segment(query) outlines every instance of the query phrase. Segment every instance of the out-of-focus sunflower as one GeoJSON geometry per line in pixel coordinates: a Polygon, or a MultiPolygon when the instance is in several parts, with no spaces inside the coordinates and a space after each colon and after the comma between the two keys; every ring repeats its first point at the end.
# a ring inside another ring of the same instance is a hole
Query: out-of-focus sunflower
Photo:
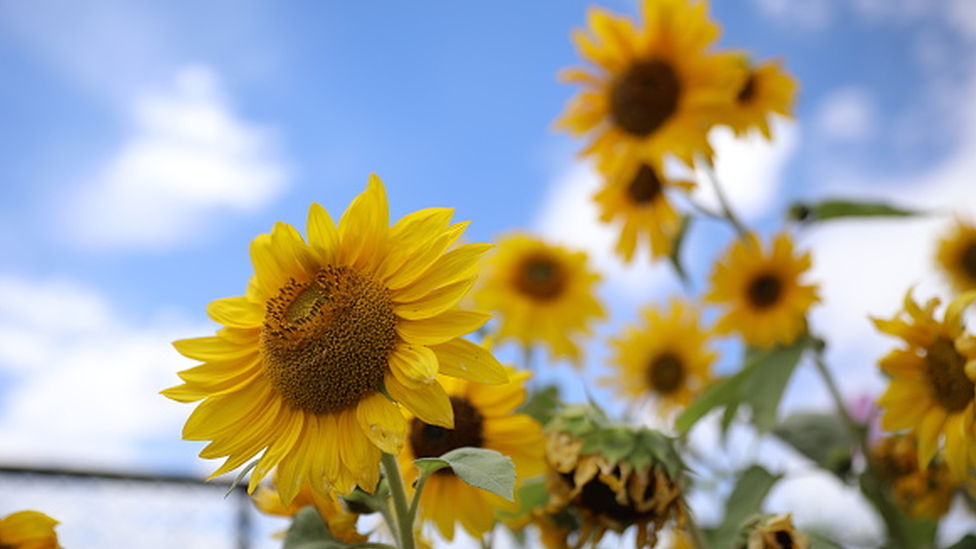
{"type": "Polygon", "coordinates": [[[673,188],[689,191],[695,187],[694,183],[689,181],[673,181],[665,177],[659,161],[640,163],[617,163],[618,167],[607,170],[605,186],[593,197],[600,208],[601,221],[609,224],[620,218],[620,234],[615,251],[627,262],[631,261],[638,246],[645,242],[653,260],[664,257],[671,253],[674,241],[681,227],[681,216],[669,201],[666,191],[673,188]]]}
{"type": "Polygon", "coordinates": [[[580,352],[575,338],[590,334],[590,321],[605,317],[604,309],[594,294],[594,286],[599,280],[599,275],[589,270],[585,253],[571,251],[525,234],[514,234],[501,239],[492,255],[486,260],[482,283],[474,295],[477,306],[495,313],[498,323],[496,337],[499,344],[507,339],[515,339],[527,347],[537,344],[547,345],[555,358],[565,357],[579,362],[580,352]]]}
{"type": "Polygon", "coordinates": [[[944,447],[944,460],[957,479],[968,478],[969,468],[976,464],[976,337],[966,332],[963,325],[963,312],[976,298],[976,291],[961,294],[947,306],[942,322],[935,319],[935,311],[941,301],[932,298],[922,307],[914,301],[909,290],[904,299],[903,308],[891,320],[873,319],[875,325],[881,332],[903,339],[905,347],[892,350],[879,361],[880,368],[890,379],[888,386],[878,402],[883,411],[881,422],[882,429],[893,432],[904,431],[914,433],[918,443],[918,465],[920,469],[926,468],[938,452],[941,442],[944,447]]]}
{"type": "Polygon", "coordinates": [[[744,527],[742,533],[747,541],[739,546],[743,549],[807,549],[811,546],[808,536],[793,526],[791,513],[775,515],[765,515],[751,522],[744,527]]]}
{"type": "Polygon", "coordinates": [[[381,452],[399,454],[409,429],[398,403],[431,424],[452,427],[453,413],[448,395],[436,379],[438,373],[497,384],[506,380],[504,369],[488,351],[462,338],[491,318],[489,314],[459,309],[455,306],[476,280],[478,261],[491,245],[469,244],[450,249],[468,223],[451,224],[452,209],[427,209],[408,215],[389,228],[387,196],[381,181],[372,175],[365,191],[355,199],[336,225],[324,208],[314,203],[309,211],[307,243],[293,226],[279,222],[270,233],[258,236],[250,246],[255,272],[244,296],[216,300],[207,309],[212,319],[225,326],[215,336],[181,340],[173,344],[181,354],[204,363],[179,373],[184,383],[162,393],[180,402],[202,401],[189,417],[182,433],[186,440],[212,440],[201,452],[202,458],[227,458],[212,476],[226,473],[257,457],[248,488],[253,491],[266,474],[277,466],[277,487],[285,503],[291,502],[305,483],[325,496],[332,489],[344,494],[359,486],[371,492],[378,482],[381,452]]]}
{"type": "Polygon", "coordinates": [[[919,467],[917,452],[917,442],[914,436],[909,434],[895,434],[881,439],[872,447],[870,458],[884,485],[890,489],[898,506],[909,515],[916,518],[927,518],[936,521],[947,513],[956,492],[961,487],[961,482],[953,477],[946,465],[938,456],[924,468],[919,467]]]}
{"type": "Polygon", "coordinates": [[[673,298],[667,311],[663,311],[653,307],[646,308],[642,313],[643,321],[639,326],[627,326],[620,339],[611,339],[613,374],[600,379],[601,383],[615,387],[619,394],[631,400],[637,401],[650,397],[657,403],[662,414],[687,405],[711,378],[711,366],[717,355],[709,347],[709,332],[700,325],[699,311],[692,305],[673,298]]]}
{"type": "Polygon", "coordinates": [[[575,31],[573,38],[581,56],[595,67],[596,71],[580,68],[567,69],[560,74],[563,81],[583,85],[583,90],[570,101],[557,126],[574,134],[591,134],[593,139],[583,152],[607,161],[617,158],[633,161],[655,160],[671,153],[691,166],[697,153],[710,159],[713,153],[707,139],[711,113],[733,101],[746,76],[738,55],[730,53],[715,54],[708,51],[718,36],[719,28],[708,16],[706,3],[686,0],[644,0],[638,27],[629,17],[617,15],[599,8],[591,8],[588,13],[588,31],[575,31]]]}
{"type": "MultiPolygon", "coordinates": [[[[758,129],[768,141],[772,138],[770,128],[770,116],[775,114],[791,118],[798,86],[796,81],[782,69],[780,61],[772,60],[749,67],[747,77],[741,86],[734,100],[715,117],[717,123],[728,125],[738,137],[744,135],[751,129],[758,129]]],[[[743,60],[743,64],[747,65],[749,61],[743,60]]]]}
{"type": "Polygon", "coordinates": [[[658,533],[667,523],[681,529],[685,524],[687,507],[684,501],[683,478],[684,466],[670,439],[658,432],[641,427],[613,424],[600,411],[588,406],[566,406],[547,426],[546,456],[549,467],[545,483],[551,495],[547,510],[551,513],[575,512],[581,526],[574,546],[580,547],[588,542],[596,547],[607,531],[622,533],[630,527],[638,529],[635,541],[637,549],[654,547],[658,533]]]}
{"type": "Polygon", "coordinates": [[[13,513],[0,519],[0,546],[4,549],[61,549],[55,529],[59,522],[43,513],[36,511],[27,510],[13,513]]]}
{"type": "Polygon", "coordinates": [[[284,504],[277,489],[267,483],[262,483],[251,497],[258,509],[265,513],[278,516],[293,517],[306,506],[313,506],[327,526],[331,534],[343,542],[351,544],[361,543],[368,540],[368,536],[362,534],[357,530],[358,513],[354,513],[344,507],[342,503],[330,497],[324,496],[307,485],[303,486],[290,504],[284,504]]]}
{"type": "MultiPolygon", "coordinates": [[[[404,481],[411,486],[419,474],[412,462],[417,458],[438,457],[456,448],[473,447],[495,450],[512,459],[518,479],[523,480],[541,474],[545,469],[542,427],[528,415],[513,413],[526,399],[525,383],[530,373],[509,370],[509,383],[492,386],[447,378],[441,379],[454,410],[455,424],[453,429],[428,424],[417,418],[410,419],[410,436],[399,458],[404,481]]],[[[464,483],[451,470],[443,469],[432,474],[427,480],[420,498],[420,519],[434,524],[445,539],[453,540],[456,522],[474,537],[480,538],[493,527],[496,521],[496,510],[512,512],[518,510],[519,504],[464,483]]]]}
{"type": "Polygon", "coordinates": [[[952,228],[939,242],[936,255],[936,263],[957,293],[976,289],[976,225],[958,219],[952,228]]]}
{"type": "Polygon", "coordinates": [[[796,341],[807,329],[805,313],[818,299],[816,286],[801,284],[800,276],[811,267],[810,253],[795,256],[793,241],[787,233],[775,236],[770,253],[764,253],[758,238],[752,234],[735,242],[715,265],[710,278],[711,289],[704,299],[708,302],[725,305],[728,310],[717,323],[716,330],[722,333],[738,332],[746,343],[759,348],[767,348],[776,344],[788,345],[796,341]]]}

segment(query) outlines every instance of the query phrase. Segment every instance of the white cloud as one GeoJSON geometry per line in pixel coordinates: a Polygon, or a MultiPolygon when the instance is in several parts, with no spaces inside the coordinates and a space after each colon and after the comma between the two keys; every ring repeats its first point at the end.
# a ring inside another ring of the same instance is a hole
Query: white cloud
{"type": "Polygon", "coordinates": [[[969,39],[976,40],[976,5],[970,0],[948,0],[946,3],[946,18],[950,26],[954,28],[964,36],[969,39]]]}
{"type": "Polygon", "coordinates": [[[136,248],[172,246],[206,226],[211,216],[228,211],[246,212],[255,210],[277,196],[287,183],[287,170],[276,153],[274,140],[269,130],[241,120],[233,114],[215,73],[207,67],[189,66],[178,71],[170,88],[136,97],[131,109],[132,134],[100,171],[81,189],[78,196],[66,202],[62,230],[66,239],[85,248],[136,248]]]}
{"type": "Polygon", "coordinates": [[[812,117],[816,125],[814,130],[831,140],[844,143],[863,142],[873,138],[878,134],[879,117],[875,101],[870,92],[864,88],[848,87],[832,92],[822,99],[818,105],[815,113],[812,117]]]}
{"type": "Polygon", "coordinates": [[[209,328],[166,315],[148,326],[132,326],[98,293],[66,280],[31,281],[5,276],[0,278],[0,371],[10,381],[0,401],[0,438],[3,442],[3,460],[8,463],[131,470],[139,468],[140,443],[171,433],[173,445],[190,457],[198,450],[178,437],[188,409],[157,394],[160,390],[179,382],[174,373],[189,366],[189,361],[176,353],[169,344],[173,339],[206,333],[209,328]]]}
{"type": "Polygon", "coordinates": [[[753,4],[767,17],[787,26],[811,30],[823,30],[830,24],[833,18],[833,7],[830,0],[753,0],[753,4]]]}

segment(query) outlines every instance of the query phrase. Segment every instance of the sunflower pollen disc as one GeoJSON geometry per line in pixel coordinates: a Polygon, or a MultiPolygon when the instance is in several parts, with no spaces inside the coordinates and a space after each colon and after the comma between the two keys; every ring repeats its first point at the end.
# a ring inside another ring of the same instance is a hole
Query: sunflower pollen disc
{"type": "MultiPolygon", "coordinates": [[[[467,399],[452,395],[450,399],[454,412],[455,429],[450,429],[427,424],[416,418],[412,419],[409,442],[416,458],[438,457],[449,451],[463,447],[480,447],[484,444],[483,429],[483,417],[478,411],[467,399]]],[[[444,473],[450,471],[443,469],[444,473]]]]}
{"type": "Polygon", "coordinates": [[[682,386],[684,379],[684,366],[680,358],[671,353],[663,353],[653,359],[647,370],[648,381],[651,387],[658,392],[665,394],[670,394],[677,390],[682,386]]]}
{"type": "Polygon", "coordinates": [[[633,64],[614,84],[610,92],[610,109],[612,117],[621,128],[633,135],[646,136],[659,128],[677,111],[681,90],[679,79],[670,65],[657,59],[633,64]]]}
{"type": "Polygon", "coordinates": [[[781,549],[794,549],[794,544],[793,535],[789,532],[784,530],[777,530],[774,535],[776,541],[781,549]]]}
{"type": "Polygon", "coordinates": [[[753,279],[748,288],[748,296],[751,304],[758,309],[764,309],[772,306],[778,302],[782,293],[782,284],[780,280],[777,276],[770,274],[761,274],[753,279]]]}
{"type": "Polygon", "coordinates": [[[628,194],[636,204],[648,204],[653,202],[662,192],[662,184],[655,170],[644,163],[640,168],[628,187],[628,194]]]}
{"type": "Polygon", "coordinates": [[[976,243],[972,243],[966,246],[961,255],[960,263],[963,270],[967,275],[973,279],[976,279],[976,243]]]}
{"type": "Polygon", "coordinates": [[[756,95],[757,89],[755,73],[750,73],[745,83],[739,92],[736,99],[739,104],[749,104],[756,95]]]}
{"type": "Polygon", "coordinates": [[[567,274],[562,266],[551,257],[545,254],[533,254],[526,257],[516,272],[514,284],[518,291],[525,295],[540,301],[549,301],[561,296],[565,288],[567,274]]]}
{"type": "Polygon", "coordinates": [[[952,341],[944,337],[938,337],[926,350],[926,372],[931,385],[934,391],[936,400],[949,412],[959,412],[966,408],[976,397],[976,386],[968,377],[965,372],[966,359],[957,352],[952,341]]]}
{"type": "Polygon", "coordinates": [[[312,280],[302,283],[292,280],[282,288],[277,296],[268,300],[265,320],[261,335],[261,348],[267,375],[272,385],[286,402],[295,408],[316,414],[334,413],[347,409],[377,390],[388,370],[388,357],[397,343],[396,318],[388,291],[384,286],[350,268],[329,266],[318,272],[312,280]]]}

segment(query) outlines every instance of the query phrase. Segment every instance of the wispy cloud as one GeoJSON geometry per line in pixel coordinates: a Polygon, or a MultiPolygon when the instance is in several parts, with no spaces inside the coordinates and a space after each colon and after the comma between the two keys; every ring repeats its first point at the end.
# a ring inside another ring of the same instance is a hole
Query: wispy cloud
{"type": "Polygon", "coordinates": [[[846,143],[867,141],[875,137],[878,131],[879,119],[875,100],[867,89],[859,87],[847,87],[830,93],[820,101],[812,117],[815,125],[814,131],[818,132],[824,137],[832,141],[846,143]]]}
{"type": "Polygon", "coordinates": [[[72,243],[85,248],[139,248],[172,246],[206,226],[211,216],[220,213],[253,211],[279,195],[288,181],[288,169],[278,153],[273,133],[268,129],[242,120],[235,114],[215,72],[205,66],[189,66],[178,69],[169,88],[138,96],[133,102],[129,113],[131,129],[127,140],[79,192],[65,203],[63,234],[72,243]]]}

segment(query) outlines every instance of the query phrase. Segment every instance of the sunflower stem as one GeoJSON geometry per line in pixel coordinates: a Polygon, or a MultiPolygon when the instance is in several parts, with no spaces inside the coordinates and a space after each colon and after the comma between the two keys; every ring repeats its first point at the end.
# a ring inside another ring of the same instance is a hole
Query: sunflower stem
{"type": "Polygon", "coordinates": [[[400,549],[415,549],[415,544],[413,536],[413,522],[410,516],[410,510],[408,506],[404,484],[399,469],[396,457],[384,452],[382,456],[382,464],[389,486],[395,517],[398,545],[400,549]]]}
{"type": "MultiPolygon", "coordinates": [[[[837,385],[826,364],[823,355],[823,346],[817,346],[814,362],[832,397],[852,440],[860,450],[865,459],[866,466],[871,469],[871,464],[869,458],[870,450],[865,431],[850,414],[837,385]]],[[[873,495],[879,512],[886,525],[895,547],[902,549],[914,549],[915,545],[909,536],[900,514],[891,500],[887,490],[877,482],[876,477],[873,472],[869,475],[870,489],[874,494],[864,494],[869,496],[873,495]]]]}
{"type": "Polygon", "coordinates": [[[741,222],[732,209],[731,204],[721,185],[718,180],[715,170],[710,161],[706,161],[702,162],[704,171],[706,172],[713,188],[722,210],[722,214],[727,221],[734,227],[740,238],[744,239],[748,236],[749,231],[745,225],[741,222]]]}

